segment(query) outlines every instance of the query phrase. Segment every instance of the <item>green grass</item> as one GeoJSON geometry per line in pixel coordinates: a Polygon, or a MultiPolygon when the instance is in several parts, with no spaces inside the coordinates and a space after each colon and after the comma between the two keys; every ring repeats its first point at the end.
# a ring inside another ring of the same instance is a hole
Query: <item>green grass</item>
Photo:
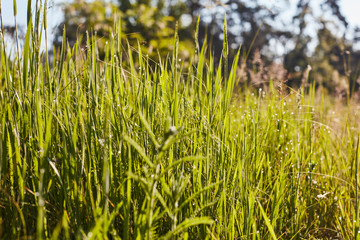
{"type": "Polygon", "coordinates": [[[78,43],[71,48],[64,44],[51,67],[46,54],[40,52],[41,28],[47,26],[40,16],[43,9],[38,8],[37,15],[31,17],[22,50],[10,57],[1,34],[0,102],[0,239],[263,239],[359,239],[358,167],[359,155],[359,108],[350,102],[346,105],[333,101],[330,96],[316,95],[313,87],[296,90],[280,91],[277,84],[270,83],[267,89],[258,90],[239,85],[236,72],[239,56],[228,66],[227,42],[224,40],[224,56],[218,67],[204,43],[187,67],[177,56],[178,37],[174,36],[174,51],[171,58],[163,59],[157,65],[142,52],[140,46],[129,46],[121,37],[120,23],[115,24],[105,52],[106,58],[99,60],[96,35],[89,34],[85,48],[78,43]]]}

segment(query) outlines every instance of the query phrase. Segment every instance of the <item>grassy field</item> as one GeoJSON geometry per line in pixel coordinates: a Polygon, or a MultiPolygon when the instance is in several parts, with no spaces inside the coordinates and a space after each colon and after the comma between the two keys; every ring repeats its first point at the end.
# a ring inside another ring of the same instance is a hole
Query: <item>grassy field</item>
{"type": "Polygon", "coordinates": [[[65,43],[50,67],[47,54],[40,51],[41,28],[47,23],[40,21],[40,12],[34,17],[35,27],[29,25],[22,49],[9,54],[1,34],[0,100],[0,239],[323,239],[359,239],[358,167],[359,163],[359,107],[349,99],[346,104],[333,100],[331,96],[316,94],[313,86],[292,90],[281,83],[270,83],[264,90],[238,84],[238,55],[232,63],[228,63],[225,41],[222,61],[216,65],[205,44],[199,49],[195,49],[191,62],[186,65],[177,52],[178,37],[174,36],[174,50],[167,59],[153,60],[142,53],[139,46],[130,46],[121,40],[120,24],[114,26],[112,37],[106,46],[105,59],[99,59],[96,36],[87,37],[86,47],[78,43],[70,49],[65,43]]]}

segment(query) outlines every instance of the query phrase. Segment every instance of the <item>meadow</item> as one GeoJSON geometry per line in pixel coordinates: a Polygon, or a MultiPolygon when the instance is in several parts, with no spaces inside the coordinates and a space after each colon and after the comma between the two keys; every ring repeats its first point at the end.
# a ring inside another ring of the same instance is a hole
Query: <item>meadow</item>
{"type": "Polygon", "coordinates": [[[65,35],[62,47],[51,62],[45,50],[41,52],[40,41],[47,35],[40,30],[47,24],[40,11],[29,22],[22,50],[16,49],[10,55],[2,33],[0,40],[0,234],[1,239],[271,239],[359,239],[359,199],[358,195],[359,141],[359,105],[350,98],[343,102],[336,101],[332,96],[316,92],[314,83],[294,90],[282,82],[271,81],[262,89],[239,83],[239,63],[242,58],[238,55],[229,63],[226,38],[222,57],[217,65],[206,43],[196,48],[190,61],[186,63],[178,57],[178,35],[174,36],[173,50],[166,59],[151,59],[141,51],[141,45],[130,46],[121,36],[121,22],[114,24],[110,40],[106,45],[104,58],[100,58],[96,34],[89,33],[84,44],[79,41],[72,47],[67,45],[65,35]]]}

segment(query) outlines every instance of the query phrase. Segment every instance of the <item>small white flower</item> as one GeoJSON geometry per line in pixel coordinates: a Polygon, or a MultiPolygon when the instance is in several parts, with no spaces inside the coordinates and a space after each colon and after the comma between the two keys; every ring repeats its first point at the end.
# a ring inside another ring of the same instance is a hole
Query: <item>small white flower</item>
{"type": "Polygon", "coordinates": [[[329,192],[326,193],[317,195],[317,198],[322,199],[324,199],[325,198],[328,193],[329,195],[329,192]]]}
{"type": "Polygon", "coordinates": [[[104,146],[105,140],[106,139],[98,139],[99,144],[102,146],[104,146]]]}
{"type": "Polygon", "coordinates": [[[169,128],[169,132],[172,134],[176,132],[177,130],[175,126],[170,126],[169,128]]]}

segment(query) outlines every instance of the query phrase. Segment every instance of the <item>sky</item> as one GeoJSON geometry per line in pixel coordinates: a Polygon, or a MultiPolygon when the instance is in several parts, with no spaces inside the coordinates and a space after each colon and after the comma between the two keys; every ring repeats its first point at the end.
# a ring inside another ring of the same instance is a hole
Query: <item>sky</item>
{"type": "MultiPolygon", "coordinates": [[[[48,4],[49,8],[47,17],[48,21],[49,44],[51,44],[52,34],[57,25],[60,23],[63,17],[62,12],[61,2],[73,2],[70,0],[48,0],[48,4]]],[[[360,26],[360,0],[340,0],[341,11],[345,16],[350,24],[350,28],[356,26],[360,26]]],[[[4,25],[14,25],[13,6],[13,0],[0,0],[1,3],[4,25]]],[[[17,0],[17,20],[19,28],[25,28],[26,24],[27,4],[27,0],[17,0]]],[[[310,28],[310,34],[316,34],[316,26],[310,28]]],[[[288,0],[295,6],[297,0],[288,0]]],[[[279,0],[269,0],[265,2],[271,2],[275,3],[279,0]]],[[[323,1],[317,0],[312,1],[318,3],[323,1]]],[[[283,15],[286,16],[286,11],[283,15]]]]}
{"type": "Polygon", "coordinates": [[[347,16],[350,23],[360,25],[360,1],[356,0],[341,0],[341,9],[343,13],[347,16]]]}

